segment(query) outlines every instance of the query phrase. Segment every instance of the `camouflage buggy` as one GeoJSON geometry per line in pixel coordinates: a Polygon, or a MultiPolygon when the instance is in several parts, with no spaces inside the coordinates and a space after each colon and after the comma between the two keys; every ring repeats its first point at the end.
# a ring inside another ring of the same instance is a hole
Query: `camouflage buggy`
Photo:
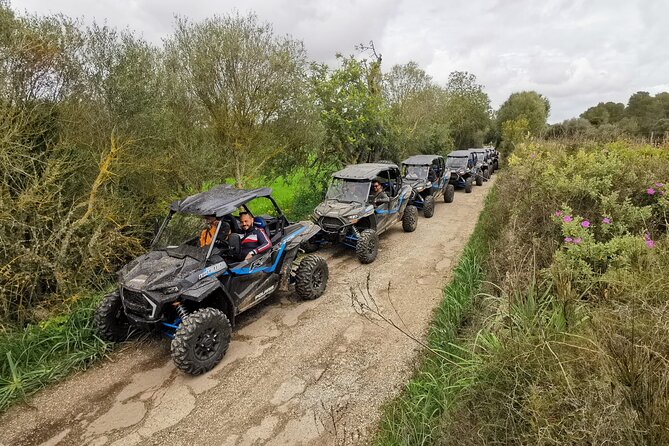
{"type": "Polygon", "coordinates": [[[444,158],[438,155],[416,155],[406,159],[402,163],[404,183],[411,185],[413,192],[411,202],[418,209],[422,209],[424,217],[431,218],[434,213],[435,200],[443,196],[444,202],[449,203],[453,202],[455,192],[454,185],[449,183],[451,175],[451,169],[447,167],[444,158]]]}
{"type": "Polygon", "coordinates": [[[319,227],[310,222],[290,223],[279,209],[268,188],[243,190],[224,185],[171,203],[169,212],[152,243],[151,250],[123,267],[118,274],[118,290],[104,297],[96,310],[95,320],[100,337],[108,341],[124,341],[132,329],[159,329],[171,339],[171,353],[176,366],[187,373],[196,375],[209,371],[222,359],[228,347],[232,328],[238,315],[268,298],[278,289],[288,290],[291,283],[297,295],[304,299],[316,299],[324,293],[328,278],[327,263],[318,255],[306,255],[297,263],[296,258],[300,244],[318,232],[319,227]],[[266,233],[273,245],[270,249],[242,262],[234,257],[244,240],[236,211],[250,212],[250,204],[269,210],[273,215],[256,215],[254,225],[266,233]],[[209,245],[201,246],[200,237],[204,216],[214,216],[219,222],[209,245]],[[223,220],[232,228],[232,234],[226,239],[220,232],[223,220]]]}

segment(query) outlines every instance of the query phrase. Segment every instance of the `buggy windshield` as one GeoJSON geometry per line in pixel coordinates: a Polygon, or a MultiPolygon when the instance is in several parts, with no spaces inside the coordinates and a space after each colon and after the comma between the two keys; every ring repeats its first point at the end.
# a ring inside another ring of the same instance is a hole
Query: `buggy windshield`
{"type": "Polygon", "coordinates": [[[408,179],[426,179],[428,176],[428,166],[420,165],[405,165],[405,172],[404,176],[408,179]]]}
{"type": "Polygon", "coordinates": [[[457,168],[466,167],[467,165],[468,158],[466,157],[451,157],[449,156],[446,161],[446,166],[452,168],[457,168]]]}
{"type": "Polygon", "coordinates": [[[334,178],[328,190],[325,198],[329,200],[335,200],[345,202],[352,202],[363,203],[367,201],[369,194],[371,181],[351,181],[338,178],[334,178]]]}
{"type": "Polygon", "coordinates": [[[205,220],[200,216],[190,214],[176,213],[171,218],[167,225],[159,235],[159,236],[151,248],[155,250],[164,250],[172,257],[182,258],[187,256],[197,260],[204,261],[210,246],[200,247],[200,236],[207,227],[205,220]]]}

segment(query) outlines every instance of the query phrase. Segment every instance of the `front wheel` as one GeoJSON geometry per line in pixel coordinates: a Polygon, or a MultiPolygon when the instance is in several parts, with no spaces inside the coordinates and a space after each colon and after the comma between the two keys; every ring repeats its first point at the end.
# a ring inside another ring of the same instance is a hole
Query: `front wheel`
{"type": "Polygon", "coordinates": [[[95,311],[94,317],[94,321],[99,337],[108,342],[120,342],[124,341],[128,338],[130,331],[130,324],[123,310],[122,300],[118,291],[113,293],[106,295],[99,304],[95,311]]]}
{"type": "Polygon", "coordinates": [[[356,246],[356,255],[359,261],[364,264],[368,264],[374,261],[378,253],[378,236],[375,230],[371,229],[365,229],[360,234],[356,246]]]}
{"type": "Polygon", "coordinates": [[[297,294],[301,299],[308,300],[312,300],[321,296],[326,289],[329,273],[327,262],[321,257],[317,255],[307,255],[301,261],[296,272],[295,279],[295,289],[297,294]]]}
{"type": "Polygon", "coordinates": [[[455,186],[451,184],[447,184],[444,193],[444,202],[447,203],[452,203],[454,199],[455,191],[455,186]]]}
{"type": "Polygon", "coordinates": [[[472,191],[472,182],[473,182],[471,177],[468,177],[465,181],[465,188],[464,186],[465,193],[471,193],[472,191]]]}
{"type": "Polygon", "coordinates": [[[423,213],[425,218],[430,218],[434,215],[434,211],[435,203],[433,195],[429,195],[425,197],[423,205],[423,213]]]}
{"type": "Polygon", "coordinates": [[[186,373],[193,375],[199,375],[212,369],[220,362],[228,348],[232,331],[230,322],[222,311],[212,308],[203,308],[185,317],[177,329],[171,344],[171,353],[176,366],[186,373]]]}
{"type": "Polygon", "coordinates": [[[417,214],[418,212],[416,207],[408,204],[404,211],[402,218],[402,227],[405,232],[412,232],[416,230],[417,224],[417,214]]]}
{"type": "Polygon", "coordinates": [[[482,174],[477,174],[476,177],[476,185],[478,186],[482,186],[483,184],[483,178],[482,174]]]}

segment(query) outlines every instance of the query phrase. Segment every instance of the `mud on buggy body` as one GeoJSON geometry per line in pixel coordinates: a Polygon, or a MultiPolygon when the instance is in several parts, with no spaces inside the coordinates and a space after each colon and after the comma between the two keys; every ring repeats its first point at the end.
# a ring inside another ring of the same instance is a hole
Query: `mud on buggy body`
{"type": "Polygon", "coordinates": [[[204,373],[214,367],[226,352],[237,315],[268,298],[278,289],[286,290],[294,282],[296,294],[305,299],[315,299],[324,292],[328,277],[327,264],[320,256],[309,255],[296,262],[300,244],[318,232],[319,228],[311,222],[289,223],[273,199],[270,189],[241,190],[226,186],[219,186],[208,191],[172,203],[170,211],[153,242],[151,251],[132,261],[119,272],[119,286],[116,292],[106,296],[96,310],[95,319],[100,336],[107,341],[124,341],[133,328],[156,328],[171,338],[172,357],[177,367],[190,374],[204,373]],[[230,240],[241,240],[243,236],[233,237],[239,230],[239,222],[232,212],[237,210],[252,213],[247,204],[257,199],[264,200],[275,213],[274,217],[266,215],[254,218],[254,227],[266,232],[272,244],[271,248],[246,260],[231,257],[230,240]],[[212,243],[200,248],[198,236],[178,245],[169,245],[170,229],[178,236],[192,231],[188,224],[189,218],[196,219],[213,214],[218,221],[226,221],[234,233],[227,239],[220,232],[222,225],[218,223],[212,243]]]}

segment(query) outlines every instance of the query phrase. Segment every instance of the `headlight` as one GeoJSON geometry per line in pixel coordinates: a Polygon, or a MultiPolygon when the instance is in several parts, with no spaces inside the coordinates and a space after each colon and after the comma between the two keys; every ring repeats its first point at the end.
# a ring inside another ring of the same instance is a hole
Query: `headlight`
{"type": "Polygon", "coordinates": [[[177,286],[170,286],[172,287],[167,287],[162,290],[162,293],[166,294],[170,294],[175,293],[179,291],[179,287],[177,286]]]}
{"type": "Polygon", "coordinates": [[[317,218],[321,217],[322,215],[318,210],[314,210],[313,215],[317,218]]]}
{"type": "Polygon", "coordinates": [[[422,187],[417,188],[416,189],[415,188],[416,192],[421,192],[425,189],[422,187]]]}

